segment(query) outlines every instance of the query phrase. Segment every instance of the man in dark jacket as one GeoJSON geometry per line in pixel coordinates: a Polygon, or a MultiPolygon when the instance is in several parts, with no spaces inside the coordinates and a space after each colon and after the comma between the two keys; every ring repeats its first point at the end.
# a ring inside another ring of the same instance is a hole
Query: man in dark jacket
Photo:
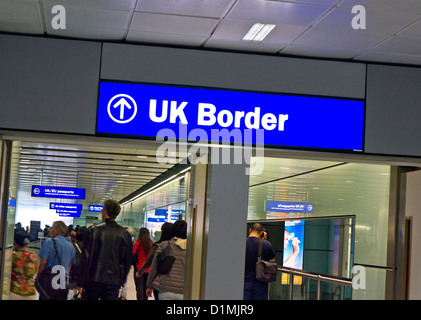
{"type": "Polygon", "coordinates": [[[84,292],[86,299],[91,300],[114,300],[118,299],[119,290],[124,285],[131,266],[132,254],[132,240],[128,231],[123,227],[117,224],[115,219],[120,212],[121,208],[118,202],[114,200],[106,200],[103,205],[102,218],[103,222],[95,226],[89,227],[86,232],[83,240],[84,248],[81,259],[80,270],[78,285],[84,292]]]}

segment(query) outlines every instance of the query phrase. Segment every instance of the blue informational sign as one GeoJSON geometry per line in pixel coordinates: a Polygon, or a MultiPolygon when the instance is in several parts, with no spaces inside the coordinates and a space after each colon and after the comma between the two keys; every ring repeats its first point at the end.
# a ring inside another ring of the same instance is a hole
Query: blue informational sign
{"type": "Polygon", "coordinates": [[[277,212],[290,213],[312,213],[314,209],[314,204],[312,203],[292,202],[270,201],[266,200],[265,203],[265,211],[277,212]]]}
{"type": "Polygon", "coordinates": [[[81,204],[62,203],[60,203],[50,202],[49,207],[51,209],[69,210],[78,211],[82,211],[83,205],[81,204]]]}
{"type": "MultiPolygon", "coordinates": [[[[158,216],[162,216],[167,217],[168,215],[168,209],[155,209],[155,215],[158,216]]],[[[174,217],[172,216],[178,217],[178,214],[184,212],[184,210],[171,210],[171,216],[174,217]]]]}
{"type": "Polygon", "coordinates": [[[152,217],[148,217],[147,220],[149,222],[153,222],[162,223],[167,222],[167,218],[152,217]]]}
{"type": "Polygon", "coordinates": [[[97,118],[97,133],[129,136],[171,138],[197,140],[249,143],[255,143],[274,146],[362,151],[363,145],[364,101],[356,100],[261,93],[178,87],[108,82],[100,82],[97,118]],[[264,133],[264,141],[257,139],[257,130],[264,133]]]}
{"type": "Polygon", "coordinates": [[[76,199],[85,199],[86,195],[86,189],[78,188],[61,187],[49,186],[44,186],[32,185],[31,196],[34,197],[42,197],[53,198],[76,199]]]}
{"type": "Polygon", "coordinates": [[[88,209],[90,213],[91,212],[102,212],[103,208],[103,206],[101,205],[89,205],[88,209]]]}
{"type": "Polygon", "coordinates": [[[79,218],[81,215],[81,211],[69,210],[56,210],[56,214],[57,213],[60,215],[58,216],[67,217],[72,217],[79,218]]]}

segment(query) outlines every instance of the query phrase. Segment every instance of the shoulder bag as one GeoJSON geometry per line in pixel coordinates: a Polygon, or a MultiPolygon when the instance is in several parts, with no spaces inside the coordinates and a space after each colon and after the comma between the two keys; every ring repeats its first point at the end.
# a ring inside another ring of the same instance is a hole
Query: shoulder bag
{"type": "Polygon", "coordinates": [[[157,259],[157,270],[159,274],[167,274],[171,269],[176,258],[175,257],[170,255],[170,241],[168,241],[168,245],[158,254],[157,259]]]}
{"type": "Polygon", "coordinates": [[[265,261],[261,259],[262,251],[262,246],[263,240],[260,239],[259,247],[258,252],[258,260],[256,264],[256,278],[258,281],[267,282],[272,282],[276,281],[277,269],[277,264],[274,262],[265,261]]]}
{"type": "MultiPolygon", "coordinates": [[[[54,279],[58,274],[52,272],[52,267],[47,267],[49,268],[44,268],[39,276],[35,281],[35,285],[36,289],[42,298],[48,300],[55,300],[61,297],[66,294],[67,294],[68,290],[67,285],[67,280],[66,283],[66,288],[64,289],[57,288],[57,289],[53,288],[53,283],[54,279]]],[[[56,243],[54,239],[52,239],[56,257],[60,265],[62,265],[57,251],[57,247],[56,243]]]]}

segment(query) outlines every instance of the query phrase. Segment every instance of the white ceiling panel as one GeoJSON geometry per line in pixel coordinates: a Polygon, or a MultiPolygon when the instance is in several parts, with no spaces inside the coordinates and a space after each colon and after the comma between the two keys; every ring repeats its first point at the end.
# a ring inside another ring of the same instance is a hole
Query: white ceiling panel
{"type": "Polygon", "coordinates": [[[417,39],[410,39],[404,38],[397,36],[391,38],[377,46],[370,51],[377,52],[390,53],[410,55],[416,55],[421,56],[421,42],[417,39]]]}
{"type": "Polygon", "coordinates": [[[287,2],[263,1],[243,0],[237,2],[233,7],[233,8],[227,16],[228,19],[241,20],[264,23],[277,24],[287,24],[303,26],[308,26],[322,16],[325,12],[329,11],[329,7],[302,4],[287,2]]]}
{"type": "Polygon", "coordinates": [[[338,31],[351,32],[359,32],[360,34],[367,33],[373,35],[379,35],[386,36],[398,32],[418,19],[418,15],[410,13],[401,13],[383,12],[372,10],[367,11],[366,16],[366,29],[362,29],[354,30],[352,26],[352,21],[355,16],[349,8],[335,8],[324,17],[314,28],[316,30],[320,27],[325,27],[334,28],[338,31]]]}
{"type": "Polygon", "coordinates": [[[421,55],[411,55],[391,53],[379,52],[369,51],[355,57],[354,59],[358,61],[363,61],[382,62],[387,63],[406,64],[421,65],[421,55]]]}
{"type": "Polygon", "coordinates": [[[205,36],[199,36],[183,35],[163,33],[138,31],[134,30],[130,30],[126,38],[127,41],[152,43],[159,44],[181,45],[186,46],[198,47],[202,45],[204,41],[209,37],[205,36]]]}
{"type": "MultiPolygon", "coordinates": [[[[279,51],[283,47],[287,45],[285,44],[261,43],[256,42],[252,42],[240,41],[242,42],[237,42],[235,46],[237,51],[254,52],[258,51],[265,53],[275,53],[279,51]]],[[[232,41],[228,40],[220,39],[213,39],[213,38],[206,42],[205,48],[209,48],[216,49],[232,50],[232,45],[233,47],[232,41]]]]}
{"type": "Polygon", "coordinates": [[[201,18],[160,14],[141,13],[137,12],[134,15],[130,29],[132,31],[137,31],[152,32],[183,35],[202,36],[210,35],[219,22],[217,19],[201,18]]]}
{"type": "Polygon", "coordinates": [[[45,6],[51,7],[55,5],[62,5],[66,8],[71,6],[72,7],[93,8],[97,9],[114,10],[120,10],[127,11],[134,10],[136,4],[136,0],[88,0],[90,1],[82,0],[69,0],[65,1],[49,0],[42,0],[45,6]]]}
{"type": "Polygon", "coordinates": [[[379,11],[397,13],[406,13],[421,14],[421,1],[417,0],[344,0],[337,5],[340,7],[344,7],[351,8],[356,5],[361,5],[365,7],[367,12],[374,10],[379,11]]]}
{"type": "Polygon", "coordinates": [[[40,11],[39,7],[38,2],[34,1],[29,1],[25,0],[25,1],[19,0],[21,1],[11,0],[0,0],[0,21],[4,20],[11,21],[41,21],[40,11]]]}
{"type": "Polygon", "coordinates": [[[95,39],[95,38],[104,40],[109,39],[111,40],[118,39],[122,40],[129,24],[132,13],[128,11],[112,10],[107,10],[66,6],[66,29],[53,29],[52,24],[52,20],[55,14],[51,14],[51,7],[45,6],[44,8],[45,12],[47,32],[50,34],[72,37],[88,38],[95,39]]]}
{"type": "Polygon", "coordinates": [[[161,13],[179,15],[210,17],[214,17],[218,18],[224,16],[235,1],[236,0],[180,0],[176,1],[160,0],[139,0],[136,7],[136,11],[156,13],[161,13]]]}
{"type": "Polygon", "coordinates": [[[321,27],[317,29],[313,29],[306,33],[294,42],[294,44],[308,46],[316,48],[327,48],[335,50],[365,50],[375,45],[383,39],[383,36],[373,35],[366,33],[362,30],[351,32],[343,32],[330,27],[321,27]]]}
{"type": "Polygon", "coordinates": [[[397,33],[398,36],[408,38],[416,39],[421,40],[421,18],[419,18],[416,22],[412,24],[403,30],[397,33]]]}
{"type": "Polygon", "coordinates": [[[293,44],[286,47],[282,49],[281,53],[286,54],[299,56],[320,57],[324,57],[328,56],[333,58],[342,59],[350,59],[359,53],[360,53],[360,50],[348,50],[340,48],[322,47],[314,47],[310,46],[293,44]]]}
{"type": "MultiPolygon", "coordinates": [[[[242,43],[238,43],[238,45],[242,45],[246,43],[256,44],[256,42],[250,41],[243,41],[242,39],[253,25],[253,23],[246,21],[227,20],[222,22],[212,36],[212,40],[221,40],[242,41],[242,43]]],[[[259,42],[264,45],[269,44],[275,44],[279,49],[281,44],[287,44],[291,42],[301,35],[307,28],[302,26],[294,25],[277,25],[262,42],[259,42]]]]}
{"type": "Polygon", "coordinates": [[[323,6],[332,6],[339,2],[341,2],[341,0],[284,0],[286,1],[280,0],[267,0],[267,1],[286,2],[290,2],[299,3],[316,5],[323,6]]]}
{"type": "Polygon", "coordinates": [[[58,4],[56,0],[0,0],[0,32],[31,34],[43,34],[69,38],[81,38],[101,40],[123,41],[189,47],[313,57],[349,59],[373,61],[378,57],[379,62],[405,63],[419,65],[418,52],[419,46],[415,41],[421,41],[421,0],[68,0],[61,3],[66,9],[66,30],[54,30],[51,25],[53,15],[50,8],[58,4]],[[254,23],[268,23],[277,25],[262,42],[248,42],[241,40],[254,23]],[[362,5],[366,10],[366,30],[356,30],[352,29],[352,19],[356,16],[352,12],[352,8],[357,5],[362,5]]]}

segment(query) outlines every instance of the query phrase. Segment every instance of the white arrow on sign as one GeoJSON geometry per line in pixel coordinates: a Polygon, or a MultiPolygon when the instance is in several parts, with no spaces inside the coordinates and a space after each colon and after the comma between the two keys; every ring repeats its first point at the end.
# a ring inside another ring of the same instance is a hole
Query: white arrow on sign
{"type": "Polygon", "coordinates": [[[124,110],[126,106],[128,109],[132,109],[132,106],[127,102],[125,98],[121,98],[117,103],[112,106],[115,108],[121,107],[120,108],[120,120],[123,120],[124,118],[124,110]]]}
{"type": "Polygon", "coordinates": [[[107,106],[107,111],[109,116],[114,122],[122,124],[127,123],[134,119],[136,115],[137,111],[137,105],[134,99],[130,96],[126,94],[117,94],[110,99],[107,106]],[[114,116],[111,111],[111,107],[116,108],[120,107],[120,110],[119,119],[115,117],[114,116]],[[129,109],[130,111],[133,107],[133,112],[131,116],[127,119],[124,119],[125,112],[125,108],[129,109]],[[114,101],[118,101],[115,104],[114,101]]]}

